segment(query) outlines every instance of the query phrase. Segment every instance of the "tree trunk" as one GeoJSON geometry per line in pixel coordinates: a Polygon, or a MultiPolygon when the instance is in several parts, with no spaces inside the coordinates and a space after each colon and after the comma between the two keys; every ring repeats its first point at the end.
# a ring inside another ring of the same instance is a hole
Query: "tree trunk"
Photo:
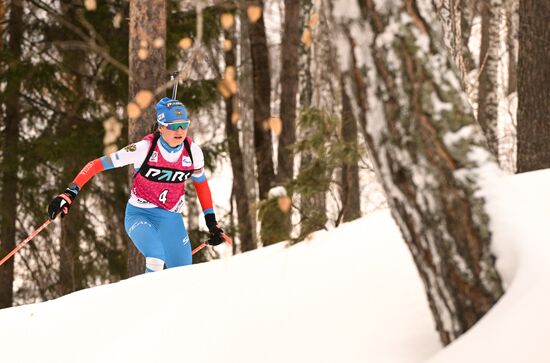
{"type": "MultiPolygon", "coordinates": [[[[298,53],[300,45],[300,1],[285,0],[285,9],[284,31],[282,37],[281,55],[282,59],[280,77],[281,87],[280,106],[281,132],[278,136],[277,179],[278,184],[286,187],[292,181],[294,173],[294,152],[292,148],[296,139],[295,131],[298,84],[299,57],[298,53]]],[[[282,210],[278,204],[272,203],[272,208],[265,209],[270,211],[268,225],[278,233],[268,232],[262,227],[262,240],[265,245],[289,239],[292,228],[291,221],[291,209],[282,210]]],[[[291,197],[291,191],[287,187],[287,196],[291,197]]]]}
{"type": "MultiPolygon", "coordinates": [[[[362,57],[375,69],[368,83],[376,86],[382,107],[378,117],[370,118],[364,134],[379,177],[384,187],[392,213],[412,254],[425,287],[438,332],[443,343],[448,344],[474,325],[496,302],[504,292],[490,249],[491,237],[483,199],[479,195],[479,168],[496,164],[489,151],[464,94],[460,90],[460,81],[443,44],[442,33],[434,16],[436,12],[430,0],[405,0],[387,3],[384,9],[378,9],[373,1],[369,0],[367,19],[374,33],[373,39],[358,39],[357,43],[371,42],[370,51],[366,50],[362,57]],[[379,38],[383,34],[385,41],[379,38]]],[[[350,94],[354,112],[359,112],[358,99],[350,94]]]]}
{"type": "MultiPolygon", "coordinates": [[[[342,108],[341,115],[342,121],[341,132],[344,142],[350,146],[351,154],[349,158],[342,164],[341,179],[342,221],[347,222],[359,218],[361,215],[360,203],[361,205],[359,178],[358,158],[356,153],[358,141],[358,121],[362,129],[366,129],[368,108],[368,102],[366,93],[367,89],[364,80],[366,73],[365,67],[361,68],[357,59],[356,54],[361,52],[354,40],[351,34],[349,27],[345,24],[342,28],[344,34],[351,47],[350,52],[349,63],[346,65],[350,71],[343,72],[340,76],[340,87],[342,108]],[[359,101],[360,108],[359,117],[359,121],[355,117],[350,98],[350,94],[354,94],[359,101]],[[345,79],[353,79],[352,88],[348,90],[345,79]]],[[[365,2],[361,2],[361,10],[362,16],[366,16],[368,11],[365,2]]]]}
{"type": "MultiPolygon", "coordinates": [[[[312,105],[313,91],[313,84],[311,70],[312,56],[311,45],[306,46],[302,41],[300,51],[300,57],[299,61],[300,67],[299,90],[299,103],[300,109],[308,108],[312,105]]],[[[301,0],[301,10],[300,15],[302,20],[302,24],[301,28],[303,29],[305,25],[305,19],[308,19],[311,15],[311,10],[313,6],[312,0],[301,0]]]]}
{"type": "MultiPolygon", "coordinates": [[[[129,55],[129,97],[131,101],[140,90],[148,90],[152,92],[166,81],[166,52],[165,47],[157,48],[153,46],[153,41],[158,38],[166,41],[166,0],[152,0],[147,2],[135,0],[130,0],[129,55]],[[140,49],[146,49],[141,51],[142,59],[138,55],[140,49]]],[[[156,120],[154,104],[141,111],[139,118],[129,118],[128,133],[129,142],[137,142],[149,133],[151,126],[156,120]]],[[[130,277],[143,273],[145,268],[144,258],[138,251],[130,240],[128,240],[128,272],[130,277]]],[[[132,183],[133,173],[133,168],[130,168],[130,183],[132,183]]]]}
{"type": "MultiPolygon", "coordinates": [[[[308,193],[304,193],[300,195],[300,210],[301,214],[300,227],[300,232],[298,240],[302,240],[312,233],[324,229],[328,219],[326,211],[326,194],[325,190],[320,192],[308,193]]],[[[300,163],[300,169],[306,168],[314,163],[318,163],[319,162],[312,153],[306,152],[301,154],[300,163]]],[[[300,127],[300,133],[304,138],[308,138],[308,134],[313,131],[300,127]]],[[[324,173],[322,167],[319,167],[320,172],[319,179],[324,180],[330,176],[324,173]]]]}
{"type": "MultiPolygon", "coordinates": [[[[61,227],[60,246],[59,261],[60,263],[58,292],[60,296],[82,289],[82,267],[79,261],[80,251],[79,245],[81,240],[80,237],[80,228],[82,225],[81,219],[82,215],[79,201],[72,206],[69,214],[65,217],[61,227]]],[[[74,162],[68,162],[73,166],[65,165],[64,180],[70,180],[80,171],[74,166],[74,162]]]]}
{"type": "MultiPolygon", "coordinates": [[[[256,248],[252,235],[252,231],[251,216],[249,207],[250,205],[246,190],[242,186],[246,185],[243,157],[239,143],[239,133],[236,125],[237,119],[233,120],[234,113],[236,112],[234,105],[238,100],[238,95],[232,95],[225,100],[226,112],[226,117],[225,128],[233,176],[233,190],[235,194],[235,198],[238,216],[238,229],[241,251],[245,252],[256,248]]],[[[225,61],[226,67],[236,68],[236,60],[234,47],[225,51],[225,61]]],[[[225,39],[231,41],[231,44],[236,44],[236,40],[233,34],[233,30],[225,30],[224,35],[225,39]]]]}
{"type": "MultiPolygon", "coordinates": [[[[17,175],[18,171],[19,125],[21,121],[20,112],[20,80],[9,77],[4,92],[4,100],[5,114],[2,151],[2,167],[1,212],[0,254],[2,258],[15,247],[17,207],[18,179],[17,175]]],[[[8,48],[11,58],[11,69],[16,68],[21,59],[22,47],[22,38],[24,30],[22,0],[13,0],[9,6],[9,19],[7,23],[7,31],[9,35],[8,48]]],[[[0,308],[10,307],[13,303],[14,261],[16,257],[12,257],[0,267],[0,308]]],[[[1,23],[5,20],[0,18],[1,23]]]]}
{"type": "MultiPolygon", "coordinates": [[[[81,196],[71,207],[70,212],[63,220],[60,227],[61,229],[59,258],[59,277],[57,293],[62,296],[83,288],[81,275],[82,267],[80,260],[80,237],[81,229],[83,225],[81,209],[80,205],[83,201],[81,196]]],[[[77,158],[66,158],[63,162],[63,177],[59,186],[59,190],[64,190],[68,182],[78,174],[84,163],[77,158]]],[[[59,134],[61,138],[67,140],[74,139],[75,135],[72,131],[76,123],[80,121],[70,116],[68,116],[63,119],[59,134]]],[[[79,108],[78,101],[73,99],[67,99],[66,109],[67,115],[75,115],[79,108]]],[[[64,62],[68,70],[72,69],[70,63],[64,62]]],[[[74,89],[83,89],[75,84],[71,87],[74,89]]],[[[72,82],[72,77],[68,76],[65,78],[72,82]]]]}
{"type": "Polygon", "coordinates": [[[517,171],[521,173],[550,167],[550,113],[548,107],[550,96],[550,68],[548,64],[548,56],[550,52],[550,33],[547,20],[550,19],[550,5],[549,1],[521,0],[519,8],[519,45],[518,68],[518,102],[517,125],[517,171]]]}
{"type": "Polygon", "coordinates": [[[475,69],[475,62],[473,58],[473,55],[469,47],[469,42],[472,28],[477,11],[477,6],[478,0],[455,0],[455,12],[458,12],[458,17],[460,22],[461,46],[464,66],[467,72],[469,72],[475,69]]]}
{"type": "MultiPolygon", "coordinates": [[[[354,151],[353,156],[344,161],[342,168],[342,220],[346,222],[354,220],[361,216],[360,201],[359,172],[358,161],[354,151]]],[[[354,116],[350,100],[344,85],[342,81],[341,94],[342,92],[342,137],[345,143],[350,145],[355,151],[358,142],[357,137],[358,133],[357,122],[354,116]]]]}
{"type": "MultiPolygon", "coordinates": [[[[324,191],[312,193],[302,193],[300,196],[300,209],[301,219],[299,240],[303,239],[311,233],[324,228],[327,221],[326,210],[326,196],[324,191]]],[[[300,72],[299,84],[300,94],[299,98],[301,111],[303,112],[311,108],[314,103],[313,97],[315,92],[312,71],[314,68],[313,51],[314,43],[309,44],[301,43],[300,72]]],[[[304,151],[299,155],[299,167],[301,172],[312,163],[314,159],[314,155],[310,152],[304,151]]],[[[313,7],[312,0],[305,0],[301,2],[301,17],[303,20],[310,19],[313,7]]],[[[298,132],[300,140],[308,139],[311,131],[308,127],[300,126],[298,132]]],[[[326,178],[324,174],[319,177],[326,178]]]]}
{"type": "MultiPolygon", "coordinates": [[[[80,205],[82,201],[80,197],[75,203],[61,225],[59,260],[59,279],[56,292],[61,296],[83,288],[81,284],[82,278],[81,274],[80,249],[79,245],[81,241],[80,234],[83,224],[80,205]]],[[[61,77],[65,82],[64,86],[72,90],[84,90],[83,83],[80,75],[84,67],[86,55],[83,51],[60,49],[62,60],[63,69],[61,77]]],[[[72,93],[63,99],[62,109],[68,115],[62,119],[58,133],[61,140],[71,140],[76,136],[74,130],[80,121],[82,101],[87,97],[82,93],[72,93]]],[[[66,187],[68,182],[77,175],[85,161],[80,161],[77,155],[72,157],[63,159],[63,177],[58,187],[60,191],[66,187]]],[[[70,21],[76,21],[75,7],[69,3],[61,3],[61,15],[70,21]]],[[[77,36],[68,31],[65,39],[72,41],[77,36]]]]}
{"type": "MultiPolygon", "coordinates": [[[[270,77],[269,58],[263,13],[256,22],[248,21],[248,29],[252,61],[254,105],[254,140],[258,178],[259,190],[259,195],[261,200],[266,199],[268,192],[271,187],[274,180],[274,170],[272,158],[273,154],[270,128],[266,127],[266,123],[270,116],[270,77]]],[[[263,7],[263,1],[256,0],[254,1],[249,1],[248,5],[263,7]]]]}
{"type": "Polygon", "coordinates": [[[239,8],[239,14],[240,20],[239,25],[240,35],[238,39],[240,45],[238,75],[238,90],[237,96],[239,103],[238,111],[239,117],[241,142],[244,167],[245,183],[251,214],[253,244],[255,247],[257,243],[256,232],[256,214],[252,206],[258,200],[258,190],[255,164],[254,131],[253,108],[253,99],[254,95],[252,77],[252,65],[248,30],[246,9],[239,8]]]}
{"type": "Polygon", "coordinates": [[[517,64],[518,60],[518,38],[519,16],[518,12],[519,10],[519,4],[520,0],[506,0],[506,41],[508,57],[508,75],[507,94],[509,95],[517,91],[517,76],[518,68],[517,64]]]}
{"type": "MultiPolygon", "coordinates": [[[[2,34],[4,33],[3,29],[4,25],[5,9],[4,4],[4,0],[0,0],[0,34],[2,34]]],[[[3,36],[0,36],[0,49],[4,48],[3,47],[3,36]]]]}
{"type": "Polygon", "coordinates": [[[468,79],[468,72],[472,70],[475,66],[468,44],[475,11],[475,4],[476,0],[435,0],[434,4],[436,8],[438,16],[443,25],[445,43],[451,54],[459,71],[460,77],[464,88],[469,95],[471,93],[470,86],[468,79]]]}
{"type": "Polygon", "coordinates": [[[349,27],[343,24],[342,29],[344,34],[350,45],[350,64],[345,67],[350,67],[351,71],[349,75],[354,80],[350,84],[350,88],[346,90],[346,81],[342,82],[342,89],[346,91],[348,96],[348,101],[350,95],[354,94],[358,101],[357,106],[361,109],[357,114],[357,120],[362,130],[366,130],[367,124],[367,116],[369,108],[367,93],[367,87],[365,83],[365,79],[366,71],[365,67],[361,68],[357,59],[356,53],[360,53],[361,49],[357,45],[355,40],[351,34],[349,27]]]}
{"type": "MultiPolygon", "coordinates": [[[[341,26],[342,31],[350,45],[350,53],[349,62],[346,66],[346,71],[341,76],[342,108],[342,137],[348,142],[357,143],[357,136],[352,133],[358,134],[357,122],[358,120],[362,131],[365,132],[367,125],[367,116],[369,108],[369,103],[365,81],[367,71],[365,65],[360,66],[356,54],[361,54],[361,49],[356,43],[347,24],[341,26]],[[360,110],[354,114],[352,105],[350,95],[354,95],[357,101],[355,104],[360,110]],[[347,78],[350,82],[345,82],[347,78]]],[[[355,160],[344,163],[342,170],[342,187],[343,221],[350,221],[360,216],[360,200],[359,181],[357,160],[355,160]]],[[[363,7],[362,16],[366,16],[368,12],[366,3],[363,7]]]]}
{"type": "Polygon", "coordinates": [[[281,95],[280,116],[282,123],[282,130],[279,138],[278,157],[278,177],[281,182],[288,182],[293,179],[294,171],[294,153],[291,147],[295,142],[296,138],[295,131],[297,100],[297,96],[299,75],[299,56],[298,52],[300,47],[300,2],[292,0],[285,0],[285,14],[284,29],[281,54],[282,58],[281,95]]]}
{"type": "MultiPolygon", "coordinates": [[[[269,190],[273,187],[275,180],[271,131],[268,122],[270,115],[270,95],[271,91],[270,80],[269,54],[265,30],[263,11],[263,1],[256,0],[247,2],[248,5],[262,8],[262,12],[259,18],[255,21],[248,19],[248,30],[252,63],[254,104],[254,140],[260,201],[267,201],[269,190]]],[[[268,245],[282,240],[288,237],[287,227],[281,228],[285,215],[271,203],[266,203],[260,210],[261,229],[260,234],[263,245],[268,245]]]]}
{"type": "Polygon", "coordinates": [[[483,1],[481,5],[482,9],[481,43],[480,52],[480,71],[478,91],[478,104],[477,117],[487,139],[489,148],[498,161],[498,151],[499,147],[498,136],[498,75],[500,52],[500,22],[502,6],[502,0],[491,0],[489,1],[483,1]]]}

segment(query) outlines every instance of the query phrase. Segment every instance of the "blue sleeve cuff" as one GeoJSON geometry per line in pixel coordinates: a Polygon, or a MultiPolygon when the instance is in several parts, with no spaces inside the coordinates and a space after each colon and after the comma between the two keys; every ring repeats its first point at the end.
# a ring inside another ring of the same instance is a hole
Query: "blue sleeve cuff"
{"type": "Polygon", "coordinates": [[[204,174],[199,177],[197,177],[191,176],[191,178],[193,182],[197,183],[204,182],[202,181],[206,180],[206,175],[204,174]]]}
{"type": "Polygon", "coordinates": [[[104,156],[100,158],[100,159],[105,170],[113,169],[114,167],[114,165],[110,157],[111,156],[104,156]]]}
{"type": "Polygon", "coordinates": [[[67,188],[67,190],[69,190],[75,194],[76,196],[79,193],[80,189],[78,185],[76,183],[72,182],[72,184],[71,182],[67,188]]]}
{"type": "Polygon", "coordinates": [[[212,208],[208,208],[210,209],[207,209],[203,211],[204,215],[210,214],[214,214],[214,209],[212,208]]]}

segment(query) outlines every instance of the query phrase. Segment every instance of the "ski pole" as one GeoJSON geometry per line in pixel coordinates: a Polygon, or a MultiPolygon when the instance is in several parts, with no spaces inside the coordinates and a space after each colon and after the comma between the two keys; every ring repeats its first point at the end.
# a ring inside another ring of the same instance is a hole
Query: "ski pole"
{"type": "MultiPolygon", "coordinates": [[[[202,243],[192,250],[192,255],[193,255],[202,249],[207,245],[207,242],[202,242],[202,243]]],[[[224,233],[221,234],[225,241],[230,245],[232,245],[233,241],[232,240],[229,236],[224,233]]]]}
{"type": "Polygon", "coordinates": [[[233,243],[233,241],[227,234],[223,233],[221,234],[225,241],[230,245],[234,244],[233,243]]]}
{"type": "Polygon", "coordinates": [[[174,81],[173,86],[172,95],[172,99],[176,99],[177,95],[178,81],[176,77],[179,75],[179,71],[176,71],[170,74],[170,80],[173,81],[174,81]]]}
{"type": "Polygon", "coordinates": [[[206,246],[206,242],[202,242],[202,243],[198,245],[195,249],[192,250],[192,255],[193,255],[202,249],[206,246]]]}
{"type": "Polygon", "coordinates": [[[46,222],[45,222],[29,236],[23,241],[20,243],[9,253],[0,261],[0,266],[3,264],[12,256],[23,247],[39,233],[47,226],[53,221],[49,220],[49,218],[46,222]]]}

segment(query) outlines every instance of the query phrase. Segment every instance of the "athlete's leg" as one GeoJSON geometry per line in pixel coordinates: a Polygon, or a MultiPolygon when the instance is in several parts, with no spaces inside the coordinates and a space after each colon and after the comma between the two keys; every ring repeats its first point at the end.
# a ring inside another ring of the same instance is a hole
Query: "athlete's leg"
{"type": "Polygon", "coordinates": [[[144,208],[139,208],[128,204],[126,209],[125,224],[125,228],[128,235],[138,250],[144,255],[146,262],[146,272],[151,272],[163,270],[165,261],[165,253],[158,230],[158,220],[150,211],[144,208]]]}
{"type": "Polygon", "coordinates": [[[191,245],[181,214],[166,211],[166,216],[162,219],[159,230],[165,253],[165,261],[167,268],[182,266],[192,264],[191,245]]]}

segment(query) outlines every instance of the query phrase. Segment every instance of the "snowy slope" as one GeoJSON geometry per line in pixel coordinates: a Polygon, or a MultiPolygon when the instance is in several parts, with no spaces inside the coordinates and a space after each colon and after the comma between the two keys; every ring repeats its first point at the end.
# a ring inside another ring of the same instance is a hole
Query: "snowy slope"
{"type": "Polygon", "coordinates": [[[438,363],[469,362],[550,362],[550,350],[546,342],[550,332],[550,263],[550,190],[550,170],[502,178],[488,185],[485,192],[488,197],[498,265],[507,285],[507,293],[485,317],[465,335],[444,349],[440,345],[421,285],[410,256],[388,211],[381,211],[330,232],[319,232],[312,240],[287,248],[280,244],[223,260],[141,276],[118,283],[78,292],[50,302],[0,310],[1,362],[313,362],[438,363]]]}
{"type": "Polygon", "coordinates": [[[286,249],[282,244],[210,263],[169,270],[79,292],[50,302],[8,309],[0,310],[0,341],[11,350],[2,352],[2,362],[177,362],[405,362],[422,362],[440,349],[423,290],[410,256],[388,211],[383,211],[332,231],[318,233],[313,240],[286,249]]]}

